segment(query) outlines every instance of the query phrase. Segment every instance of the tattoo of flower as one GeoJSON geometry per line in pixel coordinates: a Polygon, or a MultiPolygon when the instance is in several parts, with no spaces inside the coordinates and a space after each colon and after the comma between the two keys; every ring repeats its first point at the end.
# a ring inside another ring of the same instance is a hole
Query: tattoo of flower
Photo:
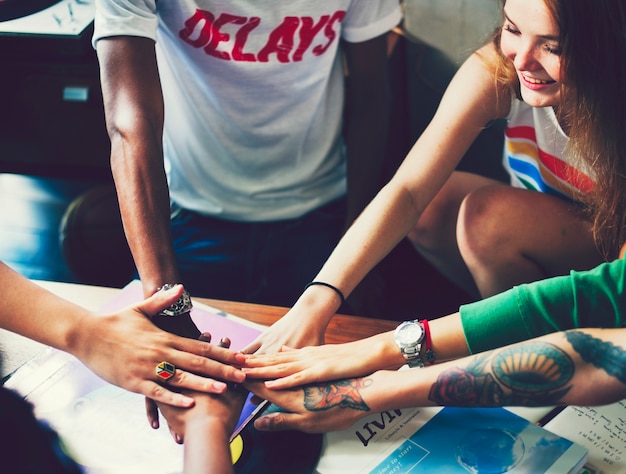
{"type": "Polygon", "coordinates": [[[368,386],[372,383],[371,379],[357,378],[359,379],[344,380],[317,385],[311,385],[304,387],[304,405],[307,410],[312,411],[322,411],[337,407],[344,408],[349,408],[361,411],[370,411],[370,409],[361,396],[360,389],[368,386]]]}
{"type": "Polygon", "coordinates": [[[525,405],[540,405],[557,403],[571,388],[569,384],[574,372],[573,360],[563,351],[552,344],[540,342],[524,344],[478,356],[466,368],[456,367],[441,373],[429,392],[429,399],[441,405],[480,406],[525,405]]]}

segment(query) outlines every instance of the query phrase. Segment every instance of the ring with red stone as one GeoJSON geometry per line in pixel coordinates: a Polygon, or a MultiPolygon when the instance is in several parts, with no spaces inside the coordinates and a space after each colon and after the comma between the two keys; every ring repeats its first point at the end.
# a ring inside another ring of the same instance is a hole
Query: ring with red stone
{"type": "Polygon", "coordinates": [[[167,361],[163,361],[156,366],[155,372],[157,376],[162,382],[166,382],[175,375],[176,368],[175,365],[167,361]]]}

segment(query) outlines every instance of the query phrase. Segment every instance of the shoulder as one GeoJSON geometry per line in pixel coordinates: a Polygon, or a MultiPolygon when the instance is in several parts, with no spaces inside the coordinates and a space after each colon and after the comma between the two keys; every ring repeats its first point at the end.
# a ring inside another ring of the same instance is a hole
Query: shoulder
{"type": "Polygon", "coordinates": [[[442,101],[443,106],[450,109],[455,114],[465,116],[474,120],[483,125],[495,119],[505,118],[508,114],[511,106],[511,95],[509,91],[498,83],[494,70],[490,65],[489,58],[492,53],[491,47],[487,46],[480,49],[468,57],[458,70],[449,85],[442,101]]]}
{"type": "Polygon", "coordinates": [[[495,119],[504,118],[508,116],[511,110],[513,97],[513,93],[511,89],[500,81],[496,71],[501,59],[493,43],[488,43],[473,53],[466,61],[461,68],[466,81],[471,81],[478,96],[489,110],[489,114],[495,119]]]}

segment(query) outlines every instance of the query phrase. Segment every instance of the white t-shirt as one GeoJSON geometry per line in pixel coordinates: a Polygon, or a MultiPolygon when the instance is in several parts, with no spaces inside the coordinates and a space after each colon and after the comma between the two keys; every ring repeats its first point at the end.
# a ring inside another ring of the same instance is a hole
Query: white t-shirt
{"type": "Polygon", "coordinates": [[[171,198],[180,206],[205,214],[236,221],[263,221],[295,218],[345,194],[346,185],[343,143],[341,136],[344,95],[343,72],[339,41],[362,42],[385,33],[399,23],[402,14],[397,0],[96,0],[96,17],[93,44],[105,37],[124,35],[147,37],[155,40],[165,103],[164,151],[171,198]]]}

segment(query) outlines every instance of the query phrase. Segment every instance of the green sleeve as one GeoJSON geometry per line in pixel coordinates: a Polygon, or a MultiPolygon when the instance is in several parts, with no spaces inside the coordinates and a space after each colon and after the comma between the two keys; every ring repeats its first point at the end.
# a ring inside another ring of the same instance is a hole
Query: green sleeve
{"type": "Polygon", "coordinates": [[[603,264],[590,271],[580,272],[573,271],[567,276],[556,277],[518,286],[512,289],[481,301],[461,306],[460,313],[467,343],[471,352],[476,353],[557,331],[581,327],[622,327],[626,321],[626,260],[622,259],[603,264]]]}

